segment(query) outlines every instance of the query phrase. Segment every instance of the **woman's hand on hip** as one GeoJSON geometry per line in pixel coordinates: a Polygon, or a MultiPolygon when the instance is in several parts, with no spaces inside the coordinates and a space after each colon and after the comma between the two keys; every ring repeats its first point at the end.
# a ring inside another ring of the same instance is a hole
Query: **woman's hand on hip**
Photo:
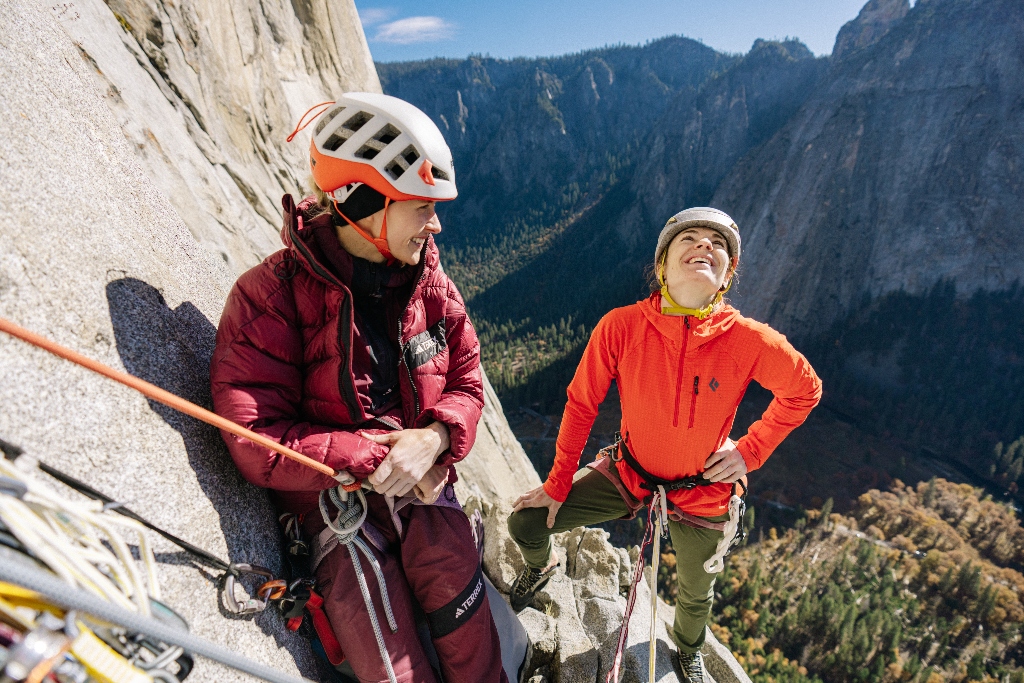
{"type": "Polygon", "coordinates": [[[368,479],[378,494],[400,497],[410,492],[420,482],[435,463],[438,456],[448,449],[450,442],[448,429],[443,423],[435,422],[425,428],[400,430],[387,433],[374,435],[363,432],[359,433],[365,438],[390,447],[388,454],[368,479]]]}
{"type": "Polygon", "coordinates": [[[704,479],[714,482],[734,483],[747,473],[747,467],[742,455],[738,450],[731,439],[726,439],[725,445],[708,458],[705,463],[704,479]]]}
{"type": "Polygon", "coordinates": [[[517,512],[522,509],[527,508],[548,508],[548,513],[546,523],[547,528],[553,528],[557,513],[562,503],[553,499],[542,487],[538,487],[519,497],[515,502],[513,512],[517,512]]]}

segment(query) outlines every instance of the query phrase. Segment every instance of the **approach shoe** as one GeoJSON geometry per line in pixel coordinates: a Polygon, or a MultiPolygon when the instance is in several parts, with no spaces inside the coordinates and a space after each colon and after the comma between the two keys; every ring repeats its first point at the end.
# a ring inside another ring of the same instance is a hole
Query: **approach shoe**
{"type": "Polygon", "coordinates": [[[529,605],[532,601],[537,591],[541,589],[549,580],[558,568],[557,564],[547,569],[535,568],[527,566],[520,572],[512,586],[510,593],[510,601],[512,609],[517,613],[529,605]]]}
{"type": "Polygon", "coordinates": [[[680,679],[686,683],[714,683],[714,680],[707,674],[701,652],[690,653],[676,652],[674,650],[673,655],[674,662],[678,668],[676,672],[680,679]]]}

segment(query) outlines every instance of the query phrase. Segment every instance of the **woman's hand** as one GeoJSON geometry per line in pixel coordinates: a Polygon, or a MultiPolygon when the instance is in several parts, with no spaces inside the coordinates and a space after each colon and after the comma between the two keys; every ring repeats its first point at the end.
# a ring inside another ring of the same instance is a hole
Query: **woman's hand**
{"type": "Polygon", "coordinates": [[[705,463],[704,479],[714,482],[734,483],[747,473],[747,467],[741,453],[737,450],[734,441],[728,438],[722,448],[709,456],[705,463]]]}
{"type": "Polygon", "coordinates": [[[413,487],[413,491],[419,500],[427,504],[431,504],[435,502],[443,490],[448,480],[449,471],[447,465],[434,465],[427,472],[421,480],[413,487]]]}
{"type": "Polygon", "coordinates": [[[562,504],[550,497],[542,487],[538,487],[520,496],[515,502],[513,512],[517,512],[522,509],[527,508],[548,508],[548,513],[546,523],[547,528],[553,528],[557,513],[562,504]]]}
{"type": "Polygon", "coordinates": [[[450,442],[448,429],[443,423],[435,422],[425,428],[400,430],[376,435],[360,432],[361,436],[380,444],[390,446],[388,454],[368,479],[378,493],[398,498],[408,493],[420,482],[435,463],[438,456],[449,448],[450,442]]]}

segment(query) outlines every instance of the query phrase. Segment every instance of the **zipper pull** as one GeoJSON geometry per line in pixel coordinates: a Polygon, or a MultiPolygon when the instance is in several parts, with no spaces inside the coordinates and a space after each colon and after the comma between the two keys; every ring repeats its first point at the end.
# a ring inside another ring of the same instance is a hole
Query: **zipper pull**
{"type": "Polygon", "coordinates": [[[685,326],[689,331],[690,327],[689,316],[684,316],[684,320],[685,326]]]}
{"type": "Polygon", "coordinates": [[[695,376],[694,378],[693,387],[693,394],[695,395],[699,394],[699,376],[695,376]]]}

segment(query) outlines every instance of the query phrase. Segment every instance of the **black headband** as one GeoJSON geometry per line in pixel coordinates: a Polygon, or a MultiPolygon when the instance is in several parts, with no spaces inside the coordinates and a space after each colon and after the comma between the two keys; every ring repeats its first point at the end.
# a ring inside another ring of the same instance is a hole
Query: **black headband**
{"type": "Polygon", "coordinates": [[[360,184],[348,197],[344,202],[338,202],[337,207],[345,217],[354,222],[358,221],[385,208],[385,196],[366,184],[360,184]]]}

